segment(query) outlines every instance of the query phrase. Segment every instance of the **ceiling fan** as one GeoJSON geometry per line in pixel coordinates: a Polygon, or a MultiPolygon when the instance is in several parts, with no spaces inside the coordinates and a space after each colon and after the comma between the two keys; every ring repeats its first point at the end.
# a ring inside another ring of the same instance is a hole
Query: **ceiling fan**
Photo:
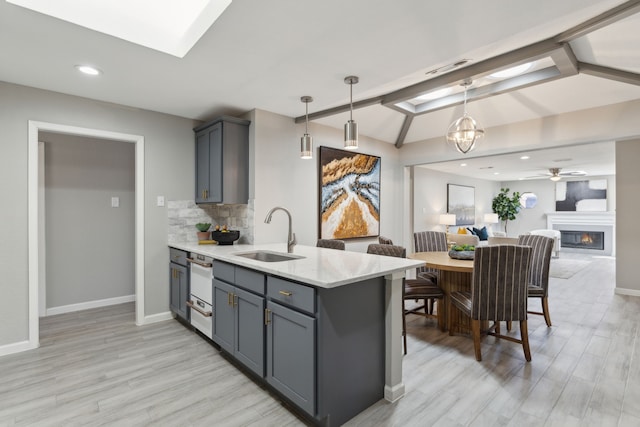
{"type": "Polygon", "coordinates": [[[549,172],[547,173],[535,176],[529,177],[527,178],[549,177],[550,180],[554,181],[558,181],[562,179],[562,177],[566,177],[585,176],[587,172],[581,171],[571,171],[561,172],[561,168],[549,168],[549,172]]]}

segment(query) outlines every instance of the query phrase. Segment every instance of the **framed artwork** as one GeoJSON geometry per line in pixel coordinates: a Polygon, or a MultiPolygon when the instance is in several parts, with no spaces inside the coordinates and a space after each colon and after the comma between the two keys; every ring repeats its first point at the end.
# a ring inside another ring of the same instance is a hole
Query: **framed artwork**
{"type": "Polygon", "coordinates": [[[380,181],[381,161],[380,157],[320,146],[319,151],[319,238],[326,239],[346,239],[378,236],[380,224],[380,181]]]}
{"type": "Polygon", "coordinates": [[[447,212],[456,215],[456,225],[471,225],[475,224],[475,189],[474,187],[451,184],[447,184],[447,212]]]}
{"type": "Polygon", "coordinates": [[[597,179],[599,180],[575,181],[561,181],[556,183],[556,211],[607,211],[607,179],[597,179]]]}

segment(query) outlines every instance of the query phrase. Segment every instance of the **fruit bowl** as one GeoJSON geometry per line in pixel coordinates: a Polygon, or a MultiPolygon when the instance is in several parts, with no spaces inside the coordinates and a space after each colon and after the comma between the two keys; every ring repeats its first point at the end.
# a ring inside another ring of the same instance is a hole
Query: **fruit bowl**
{"type": "Polygon", "coordinates": [[[232,245],[234,241],[239,239],[240,234],[238,230],[230,230],[226,231],[211,231],[211,238],[216,241],[217,241],[219,245],[232,245]]]}

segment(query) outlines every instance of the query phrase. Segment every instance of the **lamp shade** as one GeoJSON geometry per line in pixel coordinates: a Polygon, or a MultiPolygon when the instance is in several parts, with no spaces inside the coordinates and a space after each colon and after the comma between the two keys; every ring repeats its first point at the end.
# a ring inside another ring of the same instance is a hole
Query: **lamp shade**
{"type": "Polygon", "coordinates": [[[442,225],[456,225],[456,215],[454,214],[441,214],[439,220],[439,224],[442,225]]]}
{"type": "Polygon", "coordinates": [[[487,213],[485,214],[484,215],[484,222],[487,224],[494,224],[499,222],[499,219],[498,214],[494,213],[487,213]]]}

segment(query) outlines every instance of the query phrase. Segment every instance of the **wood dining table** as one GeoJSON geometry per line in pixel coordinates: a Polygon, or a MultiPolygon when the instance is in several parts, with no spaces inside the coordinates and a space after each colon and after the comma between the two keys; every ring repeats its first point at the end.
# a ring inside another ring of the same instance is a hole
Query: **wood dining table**
{"type": "MultiPolygon", "coordinates": [[[[450,306],[449,301],[449,296],[451,292],[460,291],[470,291],[474,260],[461,260],[450,258],[448,252],[418,252],[410,254],[408,258],[425,261],[426,267],[439,270],[438,285],[442,290],[444,294],[444,300],[442,306],[438,304],[437,310],[444,310],[444,316],[446,329],[450,330],[448,310],[450,306]]],[[[452,332],[458,334],[470,335],[470,319],[454,307],[452,307],[455,327],[452,332]]]]}

